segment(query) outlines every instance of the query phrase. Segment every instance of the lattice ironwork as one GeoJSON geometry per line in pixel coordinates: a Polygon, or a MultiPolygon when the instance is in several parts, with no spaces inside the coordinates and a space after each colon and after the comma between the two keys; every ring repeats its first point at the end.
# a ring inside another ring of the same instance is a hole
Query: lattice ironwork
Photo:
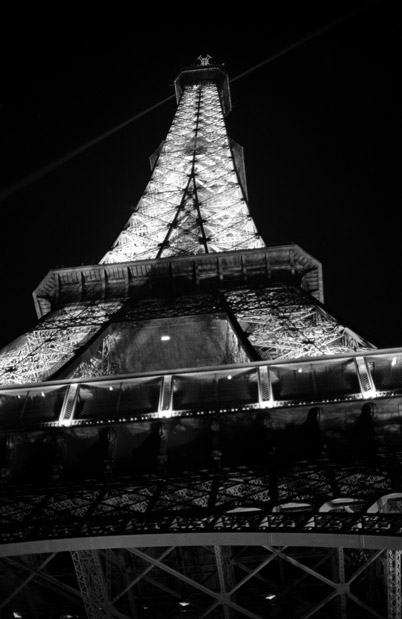
{"type": "Polygon", "coordinates": [[[229,617],[247,617],[251,619],[264,619],[268,617],[286,617],[290,619],[339,619],[343,616],[358,619],[395,619],[398,614],[386,613],[386,583],[383,565],[386,561],[386,551],[297,547],[265,545],[215,546],[203,544],[198,546],[177,547],[119,548],[64,553],[42,554],[37,557],[25,555],[0,559],[0,573],[7,571],[13,577],[0,581],[0,610],[5,616],[82,617],[85,611],[88,617],[112,617],[118,619],[145,619],[149,617],[187,617],[191,619],[225,619],[229,617]],[[87,581],[99,577],[102,581],[109,569],[109,584],[102,585],[103,590],[98,595],[94,586],[86,590],[87,581]],[[339,565],[342,576],[332,569],[334,554],[342,558],[339,565]],[[377,587],[369,586],[374,575],[378,576],[377,587]],[[81,587],[82,599],[77,588],[77,580],[81,587]],[[345,609],[343,615],[338,612],[341,605],[345,609]],[[121,579],[123,569],[126,578],[121,579]]]}
{"type": "Polygon", "coordinates": [[[225,295],[234,313],[248,335],[250,341],[264,359],[289,359],[306,356],[315,356],[339,354],[354,351],[372,349],[372,345],[338,322],[321,307],[315,299],[302,290],[286,286],[274,288],[249,289],[227,292],[225,295]]]}
{"type": "Polygon", "coordinates": [[[105,578],[98,553],[92,550],[84,551],[72,551],[71,554],[75,570],[88,619],[111,619],[114,615],[109,609],[110,605],[108,601],[105,578]]]}
{"type": "Polygon", "coordinates": [[[56,311],[44,319],[30,331],[16,340],[0,351],[0,382],[4,384],[21,384],[42,381],[46,380],[53,372],[71,358],[79,347],[83,346],[120,307],[122,303],[116,302],[111,302],[81,306],[77,305],[65,307],[56,311]]]}
{"type": "MultiPolygon", "coordinates": [[[[40,382],[63,375],[75,380],[2,391],[1,397],[3,433],[0,437],[0,556],[22,553],[21,561],[10,557],[0,560],[2,602],[0,608],[21,617],[40,603],[50,612],[41,588],[63,595],[70,605],[51,608],[55,616],[73,617],[77,604],[90,617],[142,618],[150,615],[175,617],[185,610],[189,618],[267,617],[384,617],[388,599],[388,619],[401,618],[401,456],[359,452],[338,461],[331,459],[329,438],[317,456],[306,451],[289,457],[278,437],[292,438],[290,405],[307,415],[307,402],[347,402],[348,424],[360,413],[351,401],[374,397],[378,388],[386,399],[400,392],[400,358],[396,355],[351,355],[351,359],[278,363],[301,357],[323,357],[368,350],[374,347],[329,315],[315,299],[296,286],[300,283],[317,292],[321,271],[303,256],[297,270],[292,250],[275,250],[274,265],[265,254],[257,262],[248,262],[245,250],[266,248],[249,213],[239,145],[228,139],[224,117],[228,107],[222,69],[209,65],[210,57],[199,57],[201,71],[193,70],[180,82],[181,100],[168,134],[156,157],[150,182],[128,222],[101,264],[132,263],[124,266],[62,273],[63,287],[53,274],[53,297],[44,284],[37,303],[43,314],[51,307],[66,305],[43,318],[37,326],[0,352],[0,381],[7,385],[40,382]],[[160,342],[172,339],[166,327],[180,333],[185,346],[164,354],[160,342]],[[211,257],[184,259],[179,257],[233,251],[236,256],[208,267],[211,257]],[[43,552],[44,548],[65,552],[41,556],[37,562],[23,552],[43,552]],[[152,270],[132,262],[172,257],[171,261],[155,260],[152,270]],[[104,376],[145,373],[142,377],[101,380],[104,376]],[[184,542],[183,547],[160,548],[160,544],[184,542]],[[10,610],[15,601],[22,605],[23,613],[10,610]],[[168,421],[153,423],[160,416],[173,417],[168,421]],[[256,453],[250,456],[250,436],[256,453]],[[136,286],[129,282],[135,270],[136,286]]],[[[395,435],[396,404],[387,407],[387,436],[395,435]]],[[[342,415],[334,407],[332,419],[314,408],[315,430],[321,414],[327,428],[342,415]]]]}
{"type": "Polygon", "coordinates": [[[216,83],[200,79],[199,83],[186,86],[169,132],[162,147],[150,181],[132,216],[110,250],[102,259],[100,263],[112,263],[172,256],[256,248],[265,246],[254,225],[239,179],[226,129],[220,94],[216,83]]]}
{"type": "Polygon", "coordinates": [[[313,541],[316,534],[347,535],[356,538],[356,547],[360,545],[359,536],[400,537],[402,530],[402,516],[400,511],[377,512],[374,506],[392,493],[393,482],[389,462],[383,461],[376,465],[331,465],[325,462],[302,466],[291,472],[279,471],[273,477],[272,470],[250,467],[236,468],[220,472],[190,472],[162,477],[155,474],[120,476],[108,479],[91,478],[66,485],[54,482],[47,485],[11,485],[1,492],[0,517],[0,537],[2,544],[41,539],[55,540],[59,539],[130,535],[150,535],[150,546],[153,534],[220,533],[246,532],[265,533],[301,533],[313,541]],[[344,497],[339,502],[335,497],[344,497]]]}
{"type": "Polygon", "coordinates": [[[386,561],[387,573],[386,571],[388,586],[388,619],[401,619],[402,615],[402,588],[401,551],[388,551],[386,555],[386,561]]]}

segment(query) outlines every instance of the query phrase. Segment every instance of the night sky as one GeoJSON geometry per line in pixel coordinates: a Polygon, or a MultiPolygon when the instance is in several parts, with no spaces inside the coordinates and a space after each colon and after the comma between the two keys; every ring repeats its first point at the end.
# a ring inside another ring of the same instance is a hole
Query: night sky
{"type": "MultiPolygon", "coordinates": [[[[1,138],[1,189],[9,188],[27,176],[173,94],[173,82],[179,70],[206,52],[225,66],[233,82],[231,86],[233,109],[227,120],[229,135],[244,146],[250,209],[260,233],[268,246],[295,242],[323,264],[325,305],[329,312],[380,348],[402,346],[401,303],[401,148],[401,20],[397,16],[397,2],[328,2],[320,9],[301,2],[298,11],[288,2],[264,14],[250,5],[245,13],[217,18],[211,6],[202,4],[162,15],[155,5],[135,18],[116,8],[74,13],[66,2],[50,8],[19,9],[3,19],[1,30],[2,95],[0,100],[1,138]],[[331,23],[333,27],[238,79],[239,75],[331,23]]],[[[166,135],[176,107],[174,97],[90,149],[1,201],[2,291],[0,345],[4,345],[36,322],[31,293],[51,268],[96,264],[111,246],[140,197],[150,176],[149,157],[166,135]]]]}

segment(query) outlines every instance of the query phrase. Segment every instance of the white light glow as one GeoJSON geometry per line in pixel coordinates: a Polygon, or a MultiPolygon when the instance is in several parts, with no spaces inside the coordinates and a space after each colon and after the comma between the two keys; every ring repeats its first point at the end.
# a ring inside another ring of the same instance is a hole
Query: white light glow
{"type": "Polygon", "coordinates": [[[169,335],[165,335],[161,336],[161,341],[169,341],[171,339],[169,335]]]}
{"type": "Polygon", "coordinates": [[[266,600],[271,600],[275,598],[276,596],[276,594],[270,593],[271,594],[267,594],[265,597],[266,600]]]}
{"type": "Polygon", "coordinates": [[[364,392],[363,393],[363,398],[366,399],[370,399],[376,397],[376,389],[372,388],[374,389],[370,389],[364,392]]]}
{"type": "Polygon", "coordinates": [[[70,427],[72,424],[72,419],[63,419],[59,424],[60,426],[65,427],[70,427]]]}
{"type": "Polygon", "coordinates": [[[397,361],[396,357],[393,357],[392,360],[391,365],[394,366],[396,365],[397,361]]]}

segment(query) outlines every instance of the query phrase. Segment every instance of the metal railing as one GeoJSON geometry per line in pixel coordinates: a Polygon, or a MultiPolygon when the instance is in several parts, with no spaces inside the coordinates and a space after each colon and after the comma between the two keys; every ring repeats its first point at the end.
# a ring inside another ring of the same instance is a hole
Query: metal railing
{"type": "Polygon", "coordinates": [[[340,402],[402,395],[402,349],[386,349],[354,354],[276,362],[262,362],[191,369],[182,369],[167,373],[153,373],[40,383],[0,388],[0,427],[6,428],[42,425],[59,426],[131,422],[154,418],[193,415],[253,409],[280,408],[328,402],[340,402]]]}

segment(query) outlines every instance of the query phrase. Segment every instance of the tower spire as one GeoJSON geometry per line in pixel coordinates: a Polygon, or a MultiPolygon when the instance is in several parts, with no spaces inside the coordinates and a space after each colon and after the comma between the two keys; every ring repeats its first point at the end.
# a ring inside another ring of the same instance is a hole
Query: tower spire
{"type": "Polygon", "coordinates": [[[258,233],[248,208],[242,162],[242,149],[228,137],[224,116],[230,111],[230,96],[228,75],[220,66],[210,63],[211,56],[198,56],[199,65],[182,70],[175,80],[178,107],[170,129],[155,158],[151,178],[132,215],[113,245],[100,262],[104,264],[205,253],[211,253],[258,248],[266,246],[258,233]]]}

